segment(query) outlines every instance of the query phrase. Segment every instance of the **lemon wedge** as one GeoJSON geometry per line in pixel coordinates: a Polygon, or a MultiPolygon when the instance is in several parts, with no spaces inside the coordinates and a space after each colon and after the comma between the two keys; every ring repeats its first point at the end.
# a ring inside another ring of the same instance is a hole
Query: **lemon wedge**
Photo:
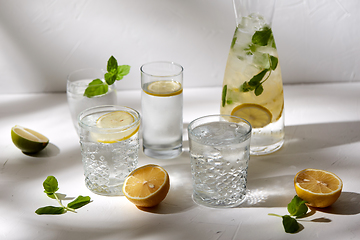
{"type": "Polygon", "coordinates": [[[271,123],[272,115],[270,111],[266,108],[260,105],[256,104],[249,103],[245,103],[240,105],[239,105],[232,110],[231,115],[239,117],[249,121],[253,128],[260,128],[264,127],[270,123],[271,123]]]}
{"type": "Polygon", "coordinates": [[[159,204],[166,196],[169,190],[170,186],[170,181],[169,176],[165,169],[157,165],[149,164],[138,168],[131,172],[125,180],[123,186],[123,192],[125,196],[128,200],[134,204],[139,207],[153,207],[159,204]]]}
{"type": "Polygon", "coordinates": [[[151,82],[148,86],[144,88],[144,90],[147,94],[155,96],[159,96],[164,97],[177,95],[181,93],[182,93],[182,87],[181,83],[175,81],[169,80],[165,80],[163,81],[157,81],[151,82]]]}
{"type": "Polygon", "coordinates": [[[31,129],[15,125],[11,130],[11,134],[12,140],[16,147],[18,147],[22,152],[27,153],[36,153],[42,150],[48,145],[49,141],[49,139],[43,135],[31,129]]]}
{"type": "Polygon", "coordinates": [[[99,117],[96,122],[96,126],[101,129],[104,129],[104,131],[94,132],[91,133],[93,138],[99,142],[106,143],[113,143],[121,141],[128,139],[138,132],[140,123],[135,124],[135,117],[128,112],[124,111],[116,111],[107,113],[99,117]]]}

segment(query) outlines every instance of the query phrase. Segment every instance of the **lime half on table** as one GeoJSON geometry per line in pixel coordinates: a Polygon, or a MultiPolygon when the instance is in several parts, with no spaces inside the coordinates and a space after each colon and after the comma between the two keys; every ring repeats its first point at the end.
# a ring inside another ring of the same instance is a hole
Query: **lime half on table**
{"type": "Polygon", "coordinates": [[[48,145],[49,141],[49,139],[43,135],[31,129],[15,125],[11,130],[11,134],[12,140],[16,147],[18,147],[22,152],[27,153],[36,153],[42,150],[48,145]]]}

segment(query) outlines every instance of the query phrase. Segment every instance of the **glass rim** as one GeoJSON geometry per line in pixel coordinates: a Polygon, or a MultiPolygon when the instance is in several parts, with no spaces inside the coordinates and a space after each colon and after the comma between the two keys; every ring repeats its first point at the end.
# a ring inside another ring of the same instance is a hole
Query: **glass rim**
{"type": "MultiPolygon", "coordinates": [[[[231,122],[226,120],[226,117],[231,118],[239,119],[242,122],[249,126],[249,128],[247,132],[241,135],[242,137],[246,137],[247,138],[251,136],[252,129],[252,125],[246,119],[232,115],[222,114],[211,114],[213,115],[208,115],[196,118],[189,123],[187,128],[189,136],[193,136],[197,137],[193,134],[193,129],[191,129],[191,126],[195,124],[194,123],[198,121],[206,118],[217,117],[224,119],[225,122],[231,122]]],[[[220,120],[218,121],[208,121],[211,122],[221,122],[220,120]]],[[[233,122],[231,123],[239,124],[239,122],[233,122]]],[[[198,126],[201,125],[200,123],[198,126]]]]}
{"type": "MultiPolygon", "coordinates": [[[[82,68],[74,70],[69,73],[68,73],[66,78],[68,82],[73,82],[78,80],[72,80],[69,78],[73,75],[87,70],[88,71],[90,70],[95,71],[93,70],[98,71],[104,74],[107,72],[104,69],[100,68],[82,68]]],[[[96,79],[95,77],[94,79],[96,79]]]]}
{"type": "Polygon", "coordinates": [[[140,67],[140,71],[141,73],[151,77],[172,77],[177,76],[183,73],[184,68],[179,64],[172,61],[152,61],[154,62],[149,62],[144,64],[140,67]],[[150,74],[144,71],[144,67],[151,65],[153,64],[169,64],[169,65],[178,67],[180,70],[177,72],[173,74],[166,75],[156,74],[150,74]]]}
{"type": "Polygon", "coordinates": [[[77,121],[80,127],[90,131],[93,132],[100,132],[115,133],[129,130],[129,129],[137,127],[140,125],[140,115],[138,111],[132,108],[124,106],[116,105],[98,105],[100,106],[91,107],[81,111],[77,117],[77,121]],[[96,126],[90,126],[82,122],[82,119],[94,113],[104,112],[104,114],[111,112],[115,112],[116,111],[125,111],[132,115],[133,116],[135,121],[130,124],[124,126],[113,128],[100,128],[96,126]]]}

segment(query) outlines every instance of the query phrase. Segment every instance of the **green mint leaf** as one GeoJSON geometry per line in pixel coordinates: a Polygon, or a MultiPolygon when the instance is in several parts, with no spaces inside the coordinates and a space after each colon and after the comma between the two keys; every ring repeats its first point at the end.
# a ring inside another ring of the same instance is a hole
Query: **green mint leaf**
{"type": "Polygon", "coordinates": [[[84,93],[84,97],[85,96],[89,98],[99,95],[103,95],[103,94],[107,93],[108,89],[108,85],[101,80],[100,79],[96,79],[89,83],[89,84],[84,93]]]}
{"type": "Polygon", "coordinates": [[[91,200],[89,196],[80,196],[82,195],[79,196],[73,201],[68,204],[67,207],[74,209],[77,209],[82,207],[83,206],[87,205],[91,200]]]}
{"type": "Polygon", "coordinates": [[[275,70],[278,64],[278,58],[274,57],[275,56],[270,56],[270,68],[273,70],[275,70]]]}
{"type": "Polygon", "coordinates": [[[256,96],[258,96],[262,94],[263,90],[263,86],[261,84],[256,87],[254,92],[256,96]]]}
{"type": "Polygon", "coordinates": [[[109,72],[104,75],[105,80],[108,85],[112,85],[116,80],[117,74],[117,72],[109,72]]]}
{"type": "Polygon", "coordinates": [[[262,30],[258,31],[256,31],[252,37],[252,43],[255,44],[262,46],[266,46],[268,44],[269,40],[272,35],[272,31],[271,28],[268,27],[264,27],[262,30]]]}
{"type": "Polygon", "coordinates": [[[287,207],[288,211],[292,217],[293,216],[300,217],[305,215],[307,213],[308,209],[307,205],[305,203],[307,202],[303,200],[296,195],[295,195],[291,202],[289,203],[287,207]]]}
{"type": "Polygon", "coordinates": [[[224,107],[226,102],[227,87],[227,85],[225,85],[223,86],[222,95],[222,107],[224,107]]]}
{"type": "Polygon", "coordinates": [[[282,221],[284,229],[286,233],[296,233],[299,229],[300,227],[296,219],[295,219],[288,215],[284,215],[283,217],[282,215],[282,221]]]}
{"type": "Polygon", "coordinates": [[[116,61],[115,57],[111,56],[108,61],[107,66],[107,71],[109,72],[113,72],[113,73],[117,72],[118,66],[117,59],[116,61]]]}
{"type": "Polygon", "coordinates": [[[238,27],[236,27],[233,37],[231,44],[231,50],[233,48],[235,44],[237,39],[236,35],[237,33],[238,27]]]}
{"type": "Polygon", "coordinates": [[[59,189],[58,187],[58,183],[57,179],[53,176],[48,176],[44,182],[43,181],[43,186],[45,190],[44,192],[48,195],[48,196],[53,194],[59,189]]]}
{"type": "Polygon", "coordinates": [[[35,213],[39,215],[43,215],[47,214],[56,215],[65,213],[65,208],[63,207],[45,206],[47,207],[43,207],[36,210],[35,213]]]}
{"type": "Polygon", "coordinates": [[[128,65],[119,65],[117,71],[116,80],[120,80],[125,76],[128,74],[129,74],[130,70],[131,67],[128,65]]]}
{"type": "Polygon", "coordinates": [[[268,69],[265,69],[263,70],[252,78],[248,83],[250,86],[254,87],[258,86],[265,75],[268,71],[268,69]]]}

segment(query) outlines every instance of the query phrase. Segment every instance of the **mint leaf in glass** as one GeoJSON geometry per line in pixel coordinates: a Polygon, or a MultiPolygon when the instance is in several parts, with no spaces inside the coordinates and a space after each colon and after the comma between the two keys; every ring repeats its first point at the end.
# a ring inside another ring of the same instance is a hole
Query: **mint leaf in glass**
{"type": "Polygon", "coordinates": [[[117,71],[116,80],[120,80],[124,78],[123,77],[127,75],[128,73],[129,75],[130,69],[131,67],[128,65],[120,65],[119,67],[118,65],[117,71]]]}
{"type": "Polygon", "coordinates": [[[271,28],[270,28],[266,26],[262,30],[256,31],[252,37],[252,43],[255,44],[262,46],[264,46],[268,45],[268,43],[272,36],[272,32],[271,28]]]}
{"type": "Polygon", "coordinates": [[[104,83],[103,81],[99,79],[95,79],[90,83],[89,84],[84,93],[84,97],[85,96],[89,98],[99,95],[103,95],[103,94],[107,93],[108,89],[108,84],[104,83]]]}
{"type": "Polygon", "coordinates": [[[223,86],[222,97],[222,107],[224,107],[226,102],[227,87],[227,85],[225,85],[223,86]]]}
{"type": "Polygon", "coordinates": [[[107,64],[107,71],[110,72],[116,72],[117,70],[118,64],[116,59],[114,58],[116,57],[111,56],[108,61],[107,64]]]}

